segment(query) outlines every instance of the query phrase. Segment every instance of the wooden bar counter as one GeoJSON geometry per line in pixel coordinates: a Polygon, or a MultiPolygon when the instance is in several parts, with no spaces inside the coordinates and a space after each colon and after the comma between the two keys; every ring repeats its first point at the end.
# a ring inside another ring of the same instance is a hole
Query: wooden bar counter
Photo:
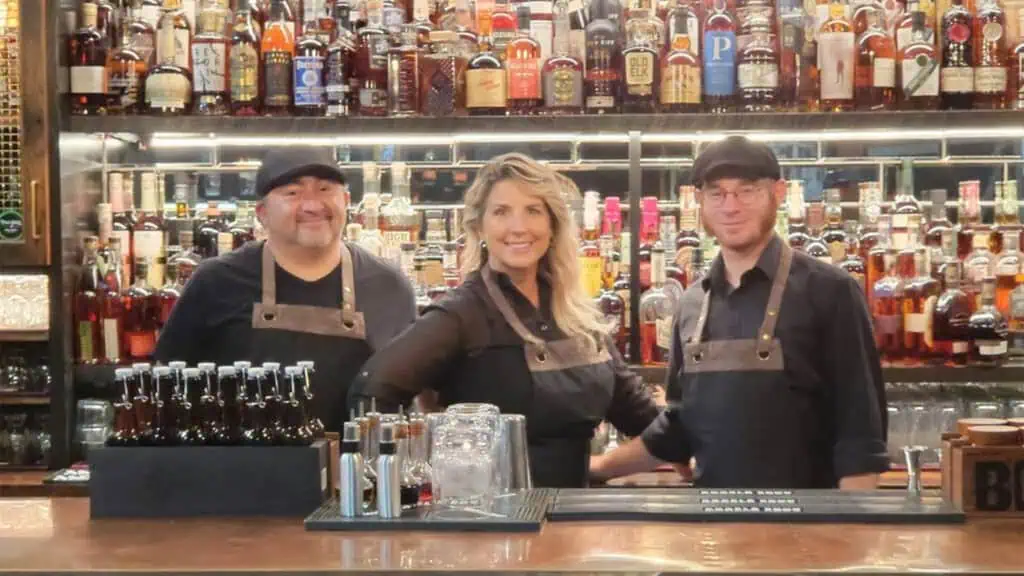
{"type": "Polygon", "coordinates": [[[548,523],[536,534],[438,533],[341,533],[304,531],[300,519],[197,519],[166,521],[116,520],[89,521],[87,498],[22,499],[0,499],[0,573],[179,573],[288,574],[351,571],[485,571],[499,573],[561,572],[649,574],[671,572],[791,572],[810,571],[879,572],[933,571],[978,573],[1024,572],[1024,521],[970,520],[967,524],[947,526],[731,524],[548,523]]]}

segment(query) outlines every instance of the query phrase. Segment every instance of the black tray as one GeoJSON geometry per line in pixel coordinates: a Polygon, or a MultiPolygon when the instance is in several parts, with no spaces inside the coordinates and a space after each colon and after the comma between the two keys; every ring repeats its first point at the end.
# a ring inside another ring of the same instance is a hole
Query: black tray
{"type": "Polygon", "coordinates": [[[536,532],[540,530],[549,507],[557,491],[545,489],[535,489],[497,498],[485,511],[472,511],[435,506],[425,506],[403,512],[402,517],[397,519],[382,519],[374,515],[363,516],[355,518],[340,517],[338,501],[334,498],[323,505],[304,520],[305,529],[313,531],[468,531],[491,532],[536,532]]]}
{"type": "Polygon", "coordinates": [[[614,490],[560,490],[548,514],[550,521],[628,521],[850,523],[935,524],[963,523],[965,515],[937,496],[925,496],[916,500],[901,492],[843,492],[831,490],[724,490],[704,489],[646,490],[638,494],[614,490]]]}

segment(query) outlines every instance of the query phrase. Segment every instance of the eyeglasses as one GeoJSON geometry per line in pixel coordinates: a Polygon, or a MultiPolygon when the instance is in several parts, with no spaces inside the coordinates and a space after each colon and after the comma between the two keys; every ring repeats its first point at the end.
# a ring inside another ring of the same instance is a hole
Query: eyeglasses
{"type": "Polygon", "coordinates": [[[721,206],[725,201],[728,195],[733,195],[738,203],[742,205],[747,206],[754,204],[766,191],[765,187],[754,185],[746,185],[730,191],[716,188],[701,190],[702,202],[710,206],[721,206]]]}

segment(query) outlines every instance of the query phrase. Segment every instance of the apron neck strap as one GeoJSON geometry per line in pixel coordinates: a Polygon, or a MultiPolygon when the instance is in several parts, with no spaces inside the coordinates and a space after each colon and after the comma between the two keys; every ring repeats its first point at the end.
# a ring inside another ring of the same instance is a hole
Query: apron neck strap
{"type": "Polygon", "coordinates": [[[494,271],[485,263],[480,272],[487,291],[489,295],[503,317],[517,334],[521,338],[526,342],[540,346],[544,346],[544,341],[529,331],[518,316],[513,311],[511,305],[497,284],[494,271]]]}
{"type": "Polygon", "coordinates": [[[354,269],[351,252],[346,243],[342,240],[341,247],[341,262],[342,284],[342,308],[346,315],[356,311],[356,295],[354,277],[354,269]]]}
{"type": "Polygon", "coordinates": [[[262,303],[265,308],[276,306],[276,286],[275,259],[265,239],[261,248],[261,273],[262,303]]]}
{"type": "MultiPolygon", "coordinates": [[[[276,262],[272,252],[269,248],[265,240],[261,249],[261,279],[262,303],[264,308],[272,308],[276,306],[276,279],[275,266],[276,262]]],[[[354,284],[354,270],[350,248],[342,241],[341,248],[342,311],[346,314],[350,314],[356,310],[356,296],[354,284]]]]}

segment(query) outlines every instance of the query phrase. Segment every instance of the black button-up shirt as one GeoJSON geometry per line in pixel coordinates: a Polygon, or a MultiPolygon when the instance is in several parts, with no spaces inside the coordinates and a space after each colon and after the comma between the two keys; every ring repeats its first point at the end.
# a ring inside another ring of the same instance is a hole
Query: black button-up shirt
{"type": "MultiPolygon", "coordinates": [[[[829,424],[823,431],[820,445],[829,446],[834,478],[884,471],[889,467],[886,452],[886,412],[884,383],[866,301],[856,280],[840,269],[795,252],[785,289],[774,335],[782,342],[786,378],[796,387],[815,392],[817,409],[829,424]]],[[[710,290],[709,312],[702,340],[757,339],[782,252],[782,240],[776,236],[765,248],[755,266],[743,274],[737,287],[729,285],[721,255],[713,262],[709,275],[686,291],[677,312],[667,380],[668,396],[674,403],[644,432],[643,439],[650,453],[663,460],[681,462],[690,458],[684,439],[685,427],[678,402],[683,396],[684,346],[695,329],[705,291],[710,290]]]]}

